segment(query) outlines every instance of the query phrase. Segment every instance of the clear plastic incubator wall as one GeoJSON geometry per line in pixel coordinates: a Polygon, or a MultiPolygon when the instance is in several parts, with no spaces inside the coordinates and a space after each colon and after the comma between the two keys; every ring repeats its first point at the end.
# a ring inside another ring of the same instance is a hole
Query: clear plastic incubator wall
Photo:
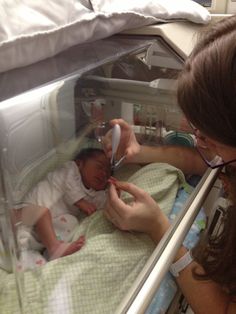
{"type": "MultiPolygon", "coordinates": [[[[163,32],[155,36],[156,27],[150,27],[150,35],[133,35],[123,34],[99,41],[74,47],[55,57],[31,66],[0,75],[2,89],[0,107],[0,155],[1,159],[0,186],[1,199],[0,204],[0,314],[27,313],[103,313],[181,313],[187,305],[183,300],[174,279],[168,272],[169,267],[177,249],[184,242],[190,248],[195,244],[206,224],[206,213],[203,204],[217,177],[217,171],[209,171],[201,178],[185,178],[179,170],[164,163],[143,166],[122,164],[113,174],[117,178],[137,184],[153,196],[173,222],[171,227],[157,248],[145,234],[120,231],[104,216],[102,208],[86,216],[80,209],[72,210],[77,222],[62,239],[69,243],[84,235],[85,243],[81,249],[70,255],[50,260],[46,249],[33,243],[35,226],[31,216],[27,213],[28,225],[21,214],[27,194],[51,173],[62,166],[65,162],[72,161],[82,148],[102,148],[103,137],[110,119],[122,117],[131,125],[140,143],[147,145],[176,145],[195,146],[194,135],[189,133],[183,124],[182,115],[176,104],[176,78],[182,67],[186,53],[181,51],[163,32]]],[[[176,25],[178,30],[185,29],[178,47],[186,46],[184,34],[194,36],[195,27],[176,25]]],[[[63,222],[66,218],[62,215],[59,219],[63,222]]],[[[184,50],[190,52],[191,45],[184,50]]]]}

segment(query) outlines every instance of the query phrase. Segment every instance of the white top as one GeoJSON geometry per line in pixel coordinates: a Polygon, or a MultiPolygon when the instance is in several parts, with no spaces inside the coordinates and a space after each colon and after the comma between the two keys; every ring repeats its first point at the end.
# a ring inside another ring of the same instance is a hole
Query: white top
{"type": "Polygon", "coordinates": [[[98,209],[102,209],[104,205],[106,200],[106,190],[96,191],[92,189],[87,189],[84,185],[82,181],[78,166],[76,164],[74,161],[68,161],[61,167],[52,172],[48,173],[47,177],[41,181],[29,192],[24,201],[24,204],[34,204],[46,207],[50,210],[53,218],[54,218],[62,214],[71,213],[76,213],[77,208],[73,204],[83,198],[84,199],[96,205],[98,209]]]}

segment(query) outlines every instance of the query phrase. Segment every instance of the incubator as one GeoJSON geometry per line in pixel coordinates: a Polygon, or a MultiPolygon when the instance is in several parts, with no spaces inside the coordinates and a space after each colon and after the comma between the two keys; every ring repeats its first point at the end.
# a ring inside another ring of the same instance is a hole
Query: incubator
{"type": "Polygon", "coordinates": [[[0,313],[35,313],[175,313],[181,298],[176,285],[168,270],[178,248],[184,240],[191,246],[198,237],[205,223],[207,214],[201,208],[209,193],[218,193],[218,186],[212,190],[218,174],[217,170],[208,170],[198,184],[190,186],[176,169],[169,169],[167,165],[159,165],[154,168],[142,169],[140,165],[134,166],[122,165],[113,175],[126,180],[132,178],[159,197],[158,192],[170,187],[165,200],[160,200],[173,223],[170,229],[157,247],[144,235],[119,231],[99,212],[93,217],[78,216],[78,228],[71,236],[70,241],[83,233],[87,239],[84,248],[72,255],[49,261],[43,250],[35,252],[28,245],[27,238],[19,237],[19,230],[24,222],[15,219],[15,214],[24,204],[26,194],[51,172],[60,167],[67,161],[72,160],[80,149],[91,147],[101,148],[106,123],[113,118],[123,118],[131,125],[140,143],[153,146],[164,145],[178,145],[195,146],[194,136],[188,128],[176,103],[176,79],[185,59],[191,51],[201,26],[187,22],[176,22],[145,27],[138,30],[128,31],[102,40],[73,47],[50,59],[45,60],[27,67],[0,74],[1,89],[0,98],[0,147],[1,155],[0,190],[1,194],[0,209],[0,275],[1,279],[0,298],[0,313]],[[153,191],[154,183],[150,188],[148,181],[153,176],[159,191],[153,191]],[[171,180],[165,170],[172,170],[171,180]]]}

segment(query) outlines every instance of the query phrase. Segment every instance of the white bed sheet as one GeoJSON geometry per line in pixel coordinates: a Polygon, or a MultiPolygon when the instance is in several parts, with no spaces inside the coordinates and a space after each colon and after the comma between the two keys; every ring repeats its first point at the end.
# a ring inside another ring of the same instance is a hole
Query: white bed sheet
{"type": "Polygon", "coordinates": [[[210,14],[206,9],[193,1],[189,0],[131,0],[127,1],[121,0],[46,0],[10,0],[0,0],[0,72],[4,72],[19,67],[28,65],[55,55],[60,52],[74,45],[97,40],[125,30],[156,23],[179,19],[186,19],[196,23],[207,23],[210,19],[210,14]]]}

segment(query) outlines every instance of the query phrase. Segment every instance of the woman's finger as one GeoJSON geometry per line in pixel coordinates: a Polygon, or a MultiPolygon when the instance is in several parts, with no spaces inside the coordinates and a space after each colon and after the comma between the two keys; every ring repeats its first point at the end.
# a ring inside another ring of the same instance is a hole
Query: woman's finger
{"type": "Polygon", "coordinates": [[[109,197],[109,209],[110,213],[112,210],[112,216],[116,215],[116,218],[121,218],[126,211],[127,209],[127,204],[126,204],[120,199],[119,194],[119,193],[116,186],[112,184],[109,189],[108,193],[109,197]]]}
{"type": "Polygon", "coordinates": [[[110,129],[102,138],[101,143],[102,143],[102,147],[105,153],[108,157],[111,157],[112,143],[111,144],[112,133],[110,129]]]}
{"type": "Polygon", "coordinates": [[[104,213],[107,219],[115,225],[115,226],[120,227],[118,222],[119,220],[119,218],[117,219],[111,215],[109,211],[105,210],[104,213]]]}
{"type": "Polygon", "coordinates": [[[119,124],[122,129],[126,130],[130,130],[130,126],[127,122],[122,119],[114,119],[110,121],[110,125],[113,126],[116,124],[119,124]]]}
{"type": "Polygon", "coordinates": [[[130,194],[136,199],[134,200],[140,201],[145,199],[150,195],[142,189],[131,183],[119,181],[116,181],[115,184],[116,188],[119,188],[117,189],[122,190],[129,193],[130,194]]]}
{"type": "Polygon", "coordinates": [[[128,230],[129,228],[127,224],[127,214],[130,210],[130,206],[124,203],[119,197],[115,186],[112,185],[109,190],[109,197],[106,208],[105,209],[105,214],[110,221],[120,229],[123,230],[128,230]]]}

